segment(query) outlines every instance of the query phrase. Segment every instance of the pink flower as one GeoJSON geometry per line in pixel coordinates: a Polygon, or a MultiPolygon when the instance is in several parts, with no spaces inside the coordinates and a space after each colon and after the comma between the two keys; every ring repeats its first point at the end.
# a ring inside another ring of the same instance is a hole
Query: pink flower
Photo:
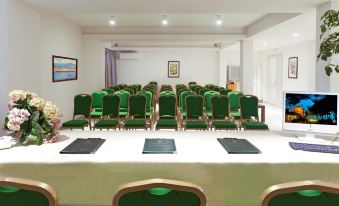
{"type": "Polygon", "coordinates": [[[60,119],[58,118],[56,119],[55,119],[54,123],[54,127],[56,130],[60,130],[60,129],[62,125],[62,123],[60,119]]]}
{"type": "Polygon", "coordinates": [[[12,109],[14,104],[15,104],[15,101],[14,100],[10,100],[7,105],[8,110],[11,110],[12,109]]]}

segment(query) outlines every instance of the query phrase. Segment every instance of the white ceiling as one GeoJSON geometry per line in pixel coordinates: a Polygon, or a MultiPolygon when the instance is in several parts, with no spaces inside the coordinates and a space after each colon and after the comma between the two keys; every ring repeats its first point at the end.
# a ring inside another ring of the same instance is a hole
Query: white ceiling
{"type": "Polygon", "coordinates": [[[148,14],[171,13],[253,13],[300,13],[327,1],[329,0],[23,0],[44,7],[52,9],[59,12],[71,14],[82,14],[86,13],[95,14],[108,14],[112,13],[125,14],[148,14]]]}
{"type": "MultiPolygon", "coordinates": [[[[127,46],[135,45],[146,46],[182,45],[183,46],[195,45],[204,47],[209,45],[213,47],[215,43],[220,43],[224,46],[234,43],[246,37],[246,29],[250,26],[254,26],[261,21],[265,22],[270,21],[271,15],[277,14],[306,13],[317,6],[329,0],[21,0],[41,9],[55,12],[82,27],[84,35],[100,37],[107,42],[124,44],[127,46]],[[216,26],[215,22],[217,13],[222,15],[223,22],[223,26],[216,26]],[[109,16],[115,16],[116,22],[116,26],[112,27],[108,25],[109,16]],[[161,25],[162,15],[166,14],[169,22],[169,24],[165,27],[161,25]],[[132,34],[141,36],[124,37],[118,36],[122,34],[132,34]],[[191,37],[179,37],[174,35],[176,34],[191,35],[191,37]],[[164,38],[160,35],[171,35],[164,38]],[[206,35],[202,39],[200,35],[206,35]],[[221,38],[220,39],[220,35],[225,35],[221,38]]],[[[255,41],[255,47],[259,49],[267,49],[275,47],[281,44],[290,43],[296,40],[287,40],[289,33],[300,31],[300,39],[307,39],[314,34],[310,30],[310,25],[304,22],[309,16],[296,22],[298,26],[280,24],[277,28],[273,27],[265,33],[260,33],[252,37],[255,41]],[[268,42],[267,48],[259,48],[264,42],[268,42]],[[305,30],[310,33],[308,33],[302,34],[305,30]]],[[[276,24],[280,23],[286,20],[281,17],[281,22],[277,21],[276,24]]]]}

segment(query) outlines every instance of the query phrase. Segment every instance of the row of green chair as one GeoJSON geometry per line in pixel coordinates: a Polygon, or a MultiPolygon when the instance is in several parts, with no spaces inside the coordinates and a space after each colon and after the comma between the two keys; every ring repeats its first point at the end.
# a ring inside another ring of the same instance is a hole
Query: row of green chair
{"type": "MultiPolygon", "coordinates": [[[[141,206],[139,205],[155,206],[159,205],[166,206],[207,206],[207,200],[203,189],[198,185],[188,182],[173,180],[159,179],[146,180],[128,183],[120,186],[113,195],[112,206],[141,206]]],[[[274,185],[266,189],[262,194],[260,200],[260,205],[265,206],[337,206],[339,202],[339,185],[333,183],[318,181],[301,181],[299,182],[293,182],[274,185]]],[[[25,205],[44,206],[57,206],[57,195],[53,188],[43,182],[7,177],[0,179],[0,204],[6,206],[21,206],[25,205]]]]}

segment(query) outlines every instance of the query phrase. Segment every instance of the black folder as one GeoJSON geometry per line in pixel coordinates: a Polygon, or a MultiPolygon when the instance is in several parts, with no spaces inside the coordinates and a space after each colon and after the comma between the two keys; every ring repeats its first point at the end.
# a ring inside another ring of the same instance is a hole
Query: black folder
{"type": "Polygon", "coordinates": [[[78,138],[75,140],[61,151],[60,150],[60,154],[94,154],[101,146],[105,141],[105,139],[97,138],[88,138],[86,139],[78,138]]]}
{"type": "Polygon", "coordinates": [[[145,154],[171,154],[176,153],[176,148],[174,139],[150,139],[146,138],[145,141],[143,151],[142,153],[145,154]]]}
{"type": "Polygon", "coordinates": [[[230,138],[218,138],[219,143],[220,143],[229,154],[257,154],[262,152],[247,140],[246,139],[230,138]]]}

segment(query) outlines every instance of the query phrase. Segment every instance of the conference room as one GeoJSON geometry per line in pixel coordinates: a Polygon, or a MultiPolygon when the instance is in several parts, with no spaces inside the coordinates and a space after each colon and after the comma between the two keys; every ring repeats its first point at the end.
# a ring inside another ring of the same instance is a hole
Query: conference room
{"type": "Polygon", "coordinates": [[[182,206],[249,206],[314,205],[337,206],[339,202],[339,163],[337,156],[339,152],[338,98],[339,88],[337,79],[339,70],[338,43],[339,2],[335,0],[261,0],[159,1],[141,0],[137,1],[107,0],[2,0],[0,4],[0,161],[0,205],[9,206],[33,205],[38,206],[140,206],[171,205],[182,206]]]}

